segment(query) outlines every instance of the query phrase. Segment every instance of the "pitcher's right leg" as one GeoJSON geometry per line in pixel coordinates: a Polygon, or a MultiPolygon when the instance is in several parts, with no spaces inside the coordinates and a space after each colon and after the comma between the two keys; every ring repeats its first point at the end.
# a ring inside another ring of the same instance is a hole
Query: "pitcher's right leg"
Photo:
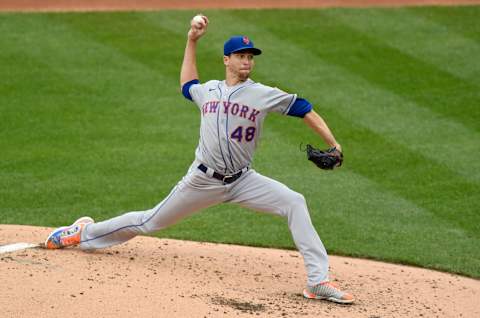
{"type": "Polygon", "coordinates": [[[152,209],[146,211],[130,212],[99,223],[88,224],[82,233],[80,247],[83,249],[94,249],[103,248],[122,243],[140,234],[150,233],[167,227],[175,223],[181,219],[199,210],[224,201],[224,192],[222,188],[213,186],[208,183],[212,181],[200,171],[193,171],[183,178],[165,199],[152,209]]]}

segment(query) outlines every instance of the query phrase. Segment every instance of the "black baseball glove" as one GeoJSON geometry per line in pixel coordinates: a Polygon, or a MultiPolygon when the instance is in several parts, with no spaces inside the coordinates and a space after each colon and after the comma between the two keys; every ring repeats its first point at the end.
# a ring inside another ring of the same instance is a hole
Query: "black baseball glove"
{"type": "Polygon", "coordinates": [[[315,148],[309,144],[306,145],[307,158],[314,163],[320,168],[326,170],[330,170],[341,166],[343,161],[343,156],[342,152],[338,150],[334,147],[330,148],[327,150],[321,150],[315,148]]]}

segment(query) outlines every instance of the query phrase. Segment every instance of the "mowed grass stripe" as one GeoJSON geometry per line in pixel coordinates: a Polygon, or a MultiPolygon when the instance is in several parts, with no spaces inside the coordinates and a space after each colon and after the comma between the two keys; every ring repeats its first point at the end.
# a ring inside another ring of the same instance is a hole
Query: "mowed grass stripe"
{"type": "MultiPolygon", "coordinates": [[[[146,22],[144,18],[145,13],[131,12],[117,12],[106,15],[99,13],[63,15],[51,15],[52,20],[61,22],[93,41],[110,47],[123,56],[134,62],[144,66],[149,73],[159,75],[163,78],[157,82],[158,92],[172,87],[173,82],[178,83],[180,64],[184,55],[181,55],[185,40],[180,38],[174,33],[146,22]],[[105,27],[99,29],[97,25],[105,25],[105,27]]],[[[165,91],[165,94],[173,94],[177,92],[165,91]]]]}
{"type": "Polygon", "coordinates": [[[480,8],[479,4],[474,6],[470,6],[464,7],[460,6],[456,7],[436,7],[414,8],[406,8],[411,13],[426,18],[433,22],[437,23],[447,29],[457,31],[455,32],[473,40],[480,44],[480,24],[478,23],[480,12],[480,8]]]}
{"type": "MultiPolygon", "coordinates": [[[[286,38],[295,38],[299,34],[311,35],[296,39],[295,43],[306,51],[313,52],[327,62],[357,74],[373,84],[400,96],[416,104],[453,119],[478,132],[480,128],[480,112],[477,106],[480,102],[480,92],[477,86],[456,77],[433,66],[385,45],[376,40],[374,36],[356,31],[335,18],[334,14],[320,10],[313,13],[301,11],[296,18],[311,21],[307,27],[300,24],[292,24],[286,31],[277,23],[270,23],[269,28],[273,33],[280,34],[286,38]]],[[[254,20],[251,15],[248,20],[254,20]]]]}
{"type": "MultiPolygon", "coordinates": [[[[423,8],[413,11],[406,8],[404,9],[364,10],[358,11],[354,14],[340,10],[326,12],[331,18],[339,20],[351,28],[375,38],[375,40],[415,58],[427,64],[432,64],[437,68],[444,71],[473,85],[480,86],[480,62],[476,57],[480,56],[480,42],[474,40],[463,34],[474,31],[480,32],[479,23],[466,24],[462,20],[462,30],[438,23],[417,13],[425,11],[430,13],[444,10],[444,8],[423,8]],[[416,32],[411,32],[412,28],[416,32]],[[410,27],[405,28],[406,24],[410,27]]],[[[471,9],[476,10],[480,14],[477,6],[471,9]]],[[[416,74],[421,78],[425,74],[416,74]]]]}
{"type": "MultiPolygon", "coordinates": [[[[98,53],[104,56],[111,56],[108,51],[112,49],[119,58],[116,64],[112,69],[113,83],[111,92],[105,92],[108,96],[115,95],[118,100],[124,103],[123,107],[131,111],[142,112],[146,117],[141,125],[146,125],[155,131],[167,129],[169,127],[159,124],[156,119],[164,120],[170,116],[174,116],[180,119],[198,119],[196,107],[184,102],[184,98],[180,94],[178,82],[182,48],[181,44],[173,45],[179,38],[167,31],[144,24],[141,16],[137,13],[113,13],[114,19],[110,16],[105,17],[100,14],[76,15],[66,18],[61,15],[52,17],[87,39],[84,47],[88,49],[89,41],[95,42],[107,49],[98,53]],[[107,24],[109,28],[103,28],[101,32],[96,32],[91,25],[107,24]],[[172,56],[176,56],[176,60],[170,60],[172,56]],[[178,112],[185,109],[187,112],[178,112]],[[128,71],[122,71],[126,68],[130,70],[128,71]]],[[[193,130],[186,130],[177,124],[174,128],[178,137],[186,141],[191,139],[193,130]]]]}
{"type": "MultiPolygon", "coordinates": [[[[470,181],[480,182],[480,162],[474,158],[480,157],[480,149],[478,145],[480,135],[448,117],[431,112],[428,108],[420,107],[415,103],[370,82],[353,72],[324,60],[322,56],[314,55],[315,49],[306,49],[296,46],[296,39],[290,40],[284,36],[280,38],[277,33],[271,32],[268,37],[264,36],[262,44],[267,47],[265,54],[259,57],[255,76],[259,75],[269,81],[269,75],[281,79],[287,78],[288,82],[283,83],[275,81],[280,87],[288,87],[311,100],[320,112],[324,112],[334,108],[342,112],[343,118],[352,124],[363,126],[404,146],[447,168],[470,181]],[[297,64],[293,69],[302,76],[291,76],[292,67],[279,68],[287,58],[301,56],[304,63],[297,64]],[[450,153],[454,148],[462,152],[472,154],[461,161],[452,161],[450,153]],[[265,73],[262,68],[269,70],[275,70],[275,74],[265,73]]],[[[341,131],[342,126],[333,125],[332,129],[341,131]]],[[[318,39],[312,38],[310,42],[314,43],[318,39]]]]}
{"type": "MultiPolygon", "coordinates": [[[[42,53],[37,50],[28,51],[30,60],[36,60],[39,71],[35,74],[31,74],[29,81],[19,80],[17,84],[26,86],[21,98],[15,99],[35,113],[40,114],[54,126],[50,127],[44,125],[38,128],[48,127],[44,132],[56,135],[60,130],[62,134],[71,133],[73,139],[95,125],[95,129],[110,128],[108,123],[103,120],[115,121],[114,129],[132,119],[126,116],[129,112],[143,117],[143,123],[149,123],[149,116],[156,107],[150,107],[157,102],[153,100],[145,102],[145,84],[154,84],[155,88],[150,87],[150,92],[159,92],[156,88],[166,82],[157,74],[146,69],[139,69],[144,65],[139,64],[129,68],[128,60],[121,57],[116,65],[114,57],[116,53],[88,41],[84,41],[55,22],[43,21],[32,26],[34,36],[27,42],[37,48],[42,48],[42,53]],[[104,67],[97,73],[97,59],[107,57],[112,61],[111,68],[104,67]],[[35,30],[48,30],[42,35],[48,34],[47,38],[56,40],[43,43],[39,39],[44,37],[35,30]],[[49,75],[50,82],[45,82],[46,78],[41,77],[36,84],[32,85],[37,79],[36,75],[41,73],[49,75]],[[71,39],[75,42],[75,48],[79,51],[77,56],[70,51],[71,39]],[[67,116],[60,121],[54,116],[66,110],[67,116]],[[138,112],[138,106],[143,106],[143,113],[138,112]],[[138,73],[144,74],[139,83],[138,73]],[[24,101],[32,95],[31,101],[24,101]],[[88,51],[95,53],[82,55],[88,51]],[[37,99],[38,95],[46,98],[37,99]],[[62,67],[54,67],[59,63],[62,67]],[[47,100],[54,96],[55,100],[47,100]],[[145,104],[137,102],[143,100],[145,104]],[[120,85],[128,82],[126,86],[120,85]],[[148,73],[150,77],[145,78],[148,73]],[[145,114],[148,109],[149,113],[145,114]]],[[[23,53],[18,51],[10,53],[16,56],[23,53]]],[[[5,52],[10,47],[17,47],[7,43],[5,52]]],[[[159,125],[144,128],[154,128],[158,129],[159,125]]],[[[31,116],[34,120],[38,120],[38,116],[31,116]]],[[[39,135],[29,137],[45,137],[39,135]]],[[[39,14],[38,18],[45,18],[39,14]]],[[[159,94],[152,97],[159,98],[159,94]]],[[[12,107],[11,103],[5,107],[12,107]]]]}
{"type": "MultiPolygon", "coordinates": [[[[75,32],[69,25],[61,27],[62,21],[58,19],[52,22],[60,32],[51,34],[58,43],[64,43],[65,47],[55,47],[46,42],[43,46],[44,52],[54,52],[51,58],[42,59],[41,54],[35,56],[39,62],[54,66],[57,61],[62,67],[51,71],[61,75],[58,82],[74,82],[76,86],[72,89],[80,96],[87,98],[92,98],[91,105],[87,105],[84,116],[93,111],[92,116],[104,115],[113,116],[120,114],[119,119],[125,118],[129,111],[134,112],[142,111],[146,117],[142,124],[153,122],[147,116],[158,115],[163,110],[166,114],[177,109],[171,99],[183,101],[177,89],[171,90],[173,81],[160,75],[161,73],[131,59],[115,48],[104,44],[96,42],[75,32]],[[72,55],[68,50],[70,37],[74,40],[78,56],[72,55]],[[112,62],[107,63],[106,58],[112,62]],[[89,50],[93,53],[88,55],[89,50]],[[98,65],[98,61],[102,62],[98,65]]],[[[37,47],[42,45],[41,43],[34,43],[37,47]]],[[[158,129],[159,125],[152,125],[152,127],[158,129]]],[[[77,18],[81,21],[81,15],[77,18]]],[[[67,103],[71,102],[66,98],[67,103]]]]}
{"type": "Polygon", "coordinates": [[[353,247],[353,256],[381,258],[380,254],[385,254],[387,260],[416,265],[427,263],[433,268],[445,269],[441,264],[447,262],[452,264],[456,271],[461,271],[464,266],[463,261],[458,259],[452,260],[448,250],[460,249],[471,253],[469,263],[475,263],[467,269],[470,274],[476,273],[475,266],[480,263],[478,257],[475,261],[476,246],[480,241],[477,237],[472,237],[468,232],[430,211],[417,205],[410,200],[402,199],[397,193],[388,191],[382,185],[368,177],[363,176],[349,169],[346,173],[336,174],[334,182],[322,183],[318,193],[335,193],[334,198],[326,201],[330,204],[321,204],[326,198],[317,198],[322,209],[316,217],[320,230],[325,236],[334,253],[341,254],[353,247]],[[342,228],[352,228],[356,230],[349,235],[337,235],[342,232],[342,228]],[[356,202],[353,206],[351,201],[356,202]],[[411,254],[415,255],[412,259],[411,254]]]}
{"type": "MultiPolygon", "coordinates": [[[[90,39],[114,49],[118,53],[134,62],[144,66],[147,71],[152,77],[145,75],[145,83],[132,83],[133,88],[140,90],[138,94],[133,94],[130,90],[122,92],[134,103],[131,107],[137,109],[138,99],[142,100],[143,96],[151,96],[152,98],[141,103],[141,111],[150,111],[152,120],[158,117],[159,121],[149,120],[153,125],[162,129],[169,129],[169,125],[161,125],[171,118],[177,122],[170,134],[174,135],[177,141],[198,141],[198,108],[193,104],[186,101],[180,93],[179,80],[179,74],[185,40],[185,31],[181,35],[170,30],[151,23],[145,17],[150,13],[113,13],[114,18],[105,18],[100,14],[90,14],[85,17],[81,15],[74,15],[73,18],[63,19],[63,22],[90,39]],[[110,19],[109,28],[97,33],[91,26],[106,23],[110,19]],[[187,121],[188,125],[181,125],[187,121]],[[158,75],[156,79],[154,74],[158,75]]],[[[171,15],[163,13],[164,16],[156,16],[159,20],[163,21],[171,15]]],[[[119,80],[129,82],[128,74],[123,78],[120,73],[119,80]]]]}
{"type": "MultiPolygon", "coordinates": [[[[32,194],[29,185],[36,186],[36,206],[42,206],[41,211],[35,208],[35,212],[49,212],[51,221],[42,223],[58,225],[67,221],[72,217],[57,218],[54,213],[84,213],[95,209],[96,197],[102,197],[105,201],[103,209],[108,209],[108,204],[119,205],[111,195],[121,196],[120,205],[126,207],[122,200],[132,200],[153,205],[155,201],[128,196],[135,181],[148,175],[153,178],[160,177],[170,183],[163,186],[167,192],[184,172],[186,165],[181,168],[172,163],[176,160],[190,161],[180,156],[183,152],[174,144],[164,149],[158,145],[168,137],[164,130],[177,130],[176,140],[185,139],[187,143],[191,141],[191,134],[185,133],[191,125],[185,128],[177,124],[170,128],[157,122],[155,118],[164,118],[173,113],[175,102],[165,99],[158,88],[167,82],[141,64],[133,63],[111,48],[92,42],[56,20],[52,21],[46,15],[37,15],[27,22],[23,17],[19,21],[25,27],[31,25],[26,37],[18,37],[16,43],[8,43],[4,48],[12,48],[12,55],[19,55],[14,49],[23,39],[28,40],[24,52],[29,52],[39,71],[35,74],[26,74],[29,81],[19,81],[15,84],[25,84],[25,88],[17,99],[19,105],[25,109],[23,115],[33,118],[38,125],[21,129],[25,136],[10,134],[9,138],[2,139],[12,146],[5,149],[4,164],[35,172],[26,174],[23,179],[15,178],[18,187],[3,188],[10,193],[16,188],[18,195],[9,197],[13,200],[3,206],[9,215],[12,211],[7,209],[12,206],[18,206],[18,199],[32,194]],[[72,183],[72,179],[79,178],[77,174],[85,174],[84,183],[72,183]],[[51,207],[58,202],[57,193],[62,193],[61,201],[67,202],[63,206],[51,207]],[[146,99],[145,83],[150,85],[150,100],[146,99]],[[128,183],[119,181],[132,174],[137,177],[128,178],[128,183]],[[73,46],[78,55],[70,54],[73,46]],[[106,59],[99,65],[95,64],[99,59],[106,59]],[[36,74],[44,74],[37,82],[36,74]],[[162,111],[161,107],[170,107],[169,111],[162,111]],[[31,45],[36,49],[30,51],[26,48],[31,45]],[[78,202],[84,209],[77,208],[78,202]],[[110,187],[118,182],[120,186],[110,187]],[[158,164],[163,162],[163,170],[158,164]],[[21,162],[21,156],[27,157],[21,162]]],[[[158,201],[158,186],[147,183],[142,189],[149,188],[158,201]]],[[[197,118],[197,113],[188,111],[175,117],[181,119],[187,113],[197,118]]],[[[174,100],[179,100],[178,93],[168,89],[175,96],[174,100]]],[[[19,113],[17,108],[10,113],[19,113]]]]}
{"type": "MultiPolygon", "coordinates": [[[[354,127],[346,131],[342,131],[344,146],[347,147],[346,154],[347,161],[342,169],[359,174],[391,192],[401,200],[408,200],[413,204],[464,230],[469,236],[478,237],[479,229],[477,221],[471,224],[471,220],[478,220],[476,209],[478,205],[477,186],[449,173],[445,168],[432,162],[418,154],[367,129],[360,127],[354,127]],[[365,140],[370,142],[365,146],[365,140]]],[[[303,132],[298,132],[290,126],[289,133],[285,134],[285,120],[274,118],[267,123],[267,128],[275,131],[278,138],[290,140],[277,154],[277,158],[290,156],[285,154],[285,149],[290,149],[291,153],[301,142],[313,138],[303,132]]],[[[353,193],[349,200],[352,208],[356,208],[358,201],[367,200],[368,196],[360,192],[353,193]]],[[[271,168],[272,174],[277,169],[282,172],[287,166],[289,171],[293,170],[285,159],[285,165],[271,168]]],[[[304,175],[309,181],[309,186],[315,183],[315,178],[298,170],[299,175],[304,175]]],[[[326,182],[327,185],[337,181],[333,175],[331,180],[325,181],[317,180],[318,183],[326,182]]],[[[303,159],[303,155],[289,161],[296,162],[303,159]]],[[[327,191],[315,193],[319,195],[326,193],[338,193],[327,191]]],[[[397,206],[394,200],[391,207],[397,206]]],[[[393,210],[400,212],[397,207],[393,210]]],[[[317,185],[312,189],[318,189],[317,185]]],[[[382,192],[377,195],[383,196],[382,192]]]]}
{"type": "MultiPolygon", "coordinates": [[[[141,47],[130,48],[130,51],[135,51],[136,55],[129,55],[127,50],[122,50],[121,45],[131,45],[132,40],[128,34],[120,36],[116,32],[118,25],[110,25],[109,15],[91,14],[54,14],[46,15],[41,14],[32,16],[32,22],[43,32],[32,31],[36,38],[26,44],[41,48],[42,52],[34,51],[28,52],[33,56],[41,57],[44,63],[52,66],[57,73],[61,73],[71,81],[86,86],[91,86],[105,97],[116,94],[123,95],[122,98],[137,93],[146,93],[154,83],[157,88],[153,93],[171,86],[162,72],[152,69],[147,63],[150,58],[140,58],[143,52],[141,47]],[[94,26],[105,25],[99,29],[83,29],[81,28],[94,26]],[[129,85],[128,90],[124,89],[119,84],[129,85]],[[49,35],[46,40],[41,41],[45,35],[49,35]],[[145,85],[148,81],[152,81],[151,85],[145,85]],[[101,76],[102,81],[98,80],[96,76],[101,76]],[[63,66],[55,69],[55,65],[63,66]],[[145,81],[138,83],[139,79],[145,81]],[[118,77],[125,74],[124,78],[118,77]],[[98,87],[98,83],[103,85],[98,87]]],[[[119,24],[123,21],[129,21],[127,16],[126,20],[118,19],[112,21],[119,20],[119,24]]],[[[173,96],[173,92],[166,91],[165,93],[173,96]]]]}
{"type": "MultiPolygon", "coordinates": [[[[415,15],[409,10],[377,10],[359,11],[363,14],[347,14],[343,11],[334,11],[333,17],[362,32],[368,33],[377,40],[415,57],[419,57],[427,63],[434,63],[435,67],[446,70],[457,76],[463,77],[474,85],[480,84],[478,77],[480,73],[480,60],[474,57],[480,56],[480,45],[473,41],[442,26],[415,15]],[[405,24],[411,26],[417,31],[411,32],[404,28],[405,24]],[[439,41],[437,36],[441,36],[443,41],[439,41]],[[382,28],[377,25],[381,22],[382,28]]],[[[480,157],[480,134],[469,129],[442,116],[437,116],[424,109],[414,109],[417,105],[405,100],[401,104],[392,96],[384,96],[383,101],[384,108],[377,108],[377,112],[371,110],[367,113],[374,116],[364,116],[364,119],[381,122],[383,118],[376,118],[376,114],[388,112],[387,116],[394,125],[389,125],[388,129],[393,128],[397,130],[397,134],[409,135],[411,146],[418,150],[431,155],[430,158],[449,165],[452,170],[457,171],[473,181],[480,181],[480,162],[474,158],[480,157]],[[449,152],[453,149],[459,149],[463,152],[472,154],[470,158],[460,167],[446,157],[438,154],[449,152]],[[400,116],[411,117],[404,125],[399,125],[400,116]],[[397,116],[398,112],[405,113],[397,116]]],[[[474,104],[475,113],[480,112],[474,104]]],[[[361,110],[356,107],[352,107],[353,110],[361,110]]],[[[361,89],[366,87],[355,87],[361,89]]]]}

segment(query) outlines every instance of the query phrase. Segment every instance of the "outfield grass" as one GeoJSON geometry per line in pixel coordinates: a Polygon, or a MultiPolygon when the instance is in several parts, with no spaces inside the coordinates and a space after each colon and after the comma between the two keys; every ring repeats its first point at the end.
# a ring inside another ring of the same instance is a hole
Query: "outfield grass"
{"type": "MultiPolygon", "coordinates": [[[[253,79],[302,95],[309,99],[326,119],[345,149],[345,166],[333,173],[317,170],[298,149],[301,142],[322,145],[319,140],[300,120],[273,115],[267,119],[262,141],[253,164],[259,172],[277,179],[305,195],[316,227],[330,253],[365,257],[423,266],[480,278],[480,109],[480,7],[443,8],[424,8],[402,9],[255,10],[207,11],[211,23],[208,34],[199,45],[198,60],[201,79],[222,78],[224,74],[221,58],[223,41],[232,34],[247,33],[264,52],[258,59],[253,79]]],[[[100,220],[128,211],[149,209],[160,201],[183,175],[191,162],[198,139],[199,115],[197,108],[179,94],[178,78],[189,18],[196,12],[182,11],[141,13],[0,14],[0,223],[60,226],[86,213],[100,220]]],[[[220,205],[198,214],[162,232],[158,236],[196,240],[294,248],[285,220],[244,210],[232,205],[220,205]]]]}

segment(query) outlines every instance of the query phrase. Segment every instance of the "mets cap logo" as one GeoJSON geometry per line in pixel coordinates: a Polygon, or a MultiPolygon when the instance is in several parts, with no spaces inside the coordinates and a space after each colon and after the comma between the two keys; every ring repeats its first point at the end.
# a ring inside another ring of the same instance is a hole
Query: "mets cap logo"
{"type": "Polygon", "coordinates": [[[250,43],[250,39],[246,36],[244,36],[242,40],[244,41],[242,42],[246,45],[249,45],[250,43]]]}

